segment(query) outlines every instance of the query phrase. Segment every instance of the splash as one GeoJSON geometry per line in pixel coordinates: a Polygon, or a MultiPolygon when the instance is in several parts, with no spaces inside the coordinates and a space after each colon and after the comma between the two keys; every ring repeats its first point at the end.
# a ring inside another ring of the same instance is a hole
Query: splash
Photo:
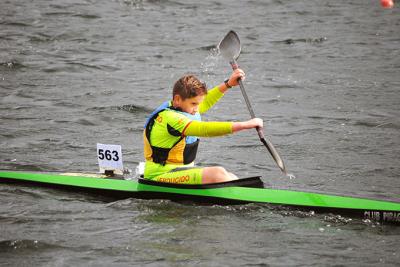
{"type": "Polygon", "coordinates": [[[209,81],[210,79],[211,81],[213,77],[210,77],[215,75],[215,71],[220,68],[218,68],[218,64],[220,60],[220,54],[217,48],[213,47],[215,48],[210,49],[209,52],[209,53],[205,59],[201,64],[201,72],[206,75],[206,79],[209,81]]]}
{"type": "Polygon", "coordinates": [[[297,178],[296,177],[294,174],[290,173],[286,173],[286,176],[289,177],[290,180],[297,178]]]}

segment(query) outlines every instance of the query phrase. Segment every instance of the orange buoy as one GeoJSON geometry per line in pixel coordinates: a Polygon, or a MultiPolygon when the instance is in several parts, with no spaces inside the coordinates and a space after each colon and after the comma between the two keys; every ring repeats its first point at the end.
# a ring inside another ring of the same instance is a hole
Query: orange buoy
{"type": "Polygon", "coordinates": [[[381,6],[384,8],[391,8],[395,5],[394,4],[393,0],[381,0],[381,6]]]}

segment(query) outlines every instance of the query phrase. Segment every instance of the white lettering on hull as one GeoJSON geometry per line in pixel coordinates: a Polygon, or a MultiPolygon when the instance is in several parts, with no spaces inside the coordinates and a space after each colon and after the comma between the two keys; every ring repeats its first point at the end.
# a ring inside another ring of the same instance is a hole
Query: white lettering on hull
{"type": "Polygon", "coordinates": [[[400,222],[400,212],[389,212],[371,211],[365,211],[364,214],[364,219],[369,219],[377,221],[390,222],[400,222]]]}

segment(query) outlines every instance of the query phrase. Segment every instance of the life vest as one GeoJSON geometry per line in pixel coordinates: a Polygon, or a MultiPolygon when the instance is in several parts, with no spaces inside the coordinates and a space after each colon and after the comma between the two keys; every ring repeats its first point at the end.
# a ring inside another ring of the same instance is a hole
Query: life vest
{"type": "Polygon", "coordinates": [[[170,136],[172,142],[170,147],[165,148],[153,146],[150,141],[150,135],[156,119],[161,116],[160,113],[166,110],[171,110],[184,115],[191,120],[201,121],[201,117],[199,113],[193,115],[173,108],[170,102],[166,101],[155,110],[146,121],[143,137],[144,141],[144,153],[146,161],[152,161],[156,163],[164,165],[167,164],[180,164],[184,165],[192,163],[195,160],[199,143],[199,138],[192,136],[184,136],[168,124],[166,131],[170,136]]]}

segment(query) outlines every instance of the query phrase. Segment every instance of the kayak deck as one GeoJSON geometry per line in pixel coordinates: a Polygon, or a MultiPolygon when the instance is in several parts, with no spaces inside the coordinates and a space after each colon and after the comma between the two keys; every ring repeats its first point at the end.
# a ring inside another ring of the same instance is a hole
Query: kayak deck
{"type": "Polygon", "coordinates": [[[259,177],[244,178],[237,181],[208,185],[180,185],[160,183],[141,179],[126,180],[122,177],[118,178],[112,178],[97,174],[77,174],[43,173],[0,171],[0,182],[7,183],[19,183],[67,189],[75,192],[80,191],[94,193],[99,195],[121,199],[128,198],[155,199],[187,200],[202,203],[221,204],[264,203],[289,206],[317,212],[330,212],[352,217],[365,218],[385,222],[400,223],[400,203],[396,202],[355,197],[333,195],[321,193],[306,192],[282,189],[264,188],[259,177]]]}

